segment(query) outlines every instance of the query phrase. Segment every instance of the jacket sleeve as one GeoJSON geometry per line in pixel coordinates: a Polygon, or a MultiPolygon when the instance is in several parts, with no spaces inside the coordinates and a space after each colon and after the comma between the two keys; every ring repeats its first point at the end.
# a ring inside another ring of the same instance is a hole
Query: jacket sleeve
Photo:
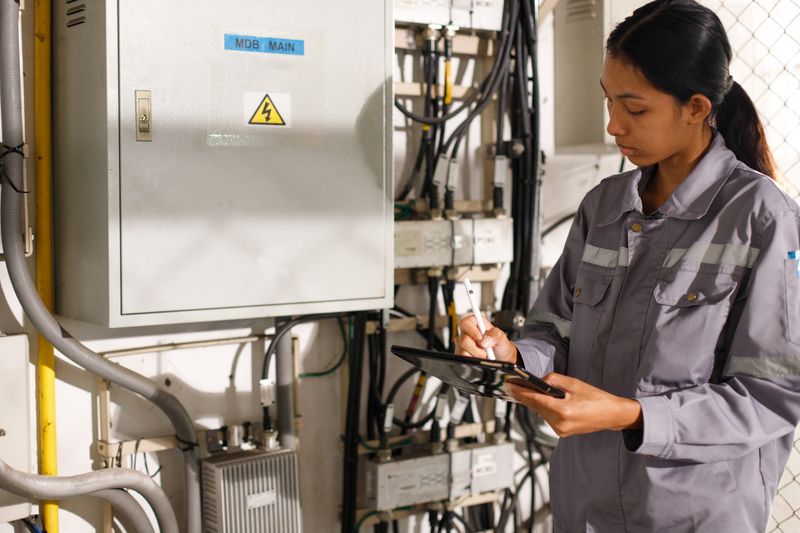
{"type": "Polygon", "coordinates": [[[581,261],[589,225],[587,209],[588,197],[582,203],[573,220],[564,249],[561,256],[549,274],[527,317],[519,338],[514,342],[519,352],[522,366],[532,374],[541,377],[553,371],[564,373],[566,369],[572,318],[574,284],[578,267],[581,261]]]}
{"type": "Polygon", "coordinates": [[[714,462],[734,459],[792,432],[800,419],[800,280],[797,260],[787,259],[787,252],[800,249],[800,221],[795,211],[787,210],[776,215],[765,224],[759,255],[746,286],[731,310],[728,327],[734,328],[728,348],[722,379],[719,383],[711,383],[650,397],[639,398],[643,413],[644,431],[624,431],[626,447],[633,452],[669,459],[693,462],[714,462]]]}

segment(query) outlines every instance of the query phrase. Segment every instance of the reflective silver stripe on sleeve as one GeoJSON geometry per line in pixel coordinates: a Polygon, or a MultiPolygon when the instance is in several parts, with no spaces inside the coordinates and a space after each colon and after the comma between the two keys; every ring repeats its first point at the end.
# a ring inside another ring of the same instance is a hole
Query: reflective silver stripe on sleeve
{"type": "Polygon", "coordinates": [[[763,358],[751,357],[731,357],[727,363],[723,374],[727,376],[744,375],[761,378],[792,377],[796,377],[800,376],[800,359],[796,358],[780,357],[763,358]]]}
{"type": "Polygon", "coordinates": [[[628,249],[623,247],[618,250],[600,248],[586,243],[581,261],[603,267],[610,268],[618,266],[628,267],[628,249]]]}
{"type": "Polygon", "coordinates": [[[534,308],[531,311],[529,315],[529,320],[542,324],[554,326],[558,332],[560,336],[566,339],[570,338],[571,326],[571,321],[567,320],[545,311],[534,308]]]}
{"type": "Polygon", "coordinates": [[[725,244],[696,243],[689,248],[674,248],[668,252],[663,265],[666,268],[674,267],[678,262],[683,261],[691,263],[722,264],[752,268],[758,258],[759,250],[745,245],[725,244]]]}

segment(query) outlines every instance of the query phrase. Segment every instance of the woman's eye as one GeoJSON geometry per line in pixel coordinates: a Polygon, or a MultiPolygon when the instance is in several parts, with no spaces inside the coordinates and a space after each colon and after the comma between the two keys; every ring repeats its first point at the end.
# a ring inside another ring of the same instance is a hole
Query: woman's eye
{"type": "Polygon", "coordinates": [[[632,110],[629,109],[628,112],[630,115],[637,116],[644,114],[645,111],[643,110],[636,111],[632,110]]]}

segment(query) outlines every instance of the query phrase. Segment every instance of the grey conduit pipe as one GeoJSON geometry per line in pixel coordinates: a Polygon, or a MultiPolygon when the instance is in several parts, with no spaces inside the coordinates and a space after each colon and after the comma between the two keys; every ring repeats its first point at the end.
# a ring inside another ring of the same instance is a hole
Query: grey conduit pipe
{"type": "Polygon", "coordinates": [[[126,533],[156,533],[147,515],[144,510],[132,495],[126,491],[121,489],[106,489],[92,493],[91,496],[97,497],[110,503],[116,516],[125,529],[126,533]]]}
{"type": "Polygon", "coordinates": [[[154,511],[161,533],[179,533],[175,515],[163,490],[148,476],[142,473],[126,469],[107,469],[74,476],[63,476],[59,477],[43,476],[17,471],[4,462],[0,460],[0,489],[25,498],[40,500],[60,500],[80,496],[96,494],[103,490],[128,488],[141,494],[154,511]]]}
{"type": "MultiPolygon", "coordinates": [[[[186,529],[187,533],[199,533],[201,526],[201,508],[198,459],[196,453],[196,438],[192,421],[182,404],[171,394],[161,389],[151,380],[105,359],[71,337],[59,324],[40,299],[25,262],[22,221],[23,189],[23,155],[12,151],[3,158],[4,177],[0,205],[0,230],[7,268],[16,295],[30,321],[56,349],[79,366],[100,377],[138,394],[154,403],[169,418],[184,449],[186,529]]],[[[23,141],[19,35],[19,4],[14,0],[0,0],[0,114],[2,118],[2,140],[5,145],[4,152],[10,147],[22,147],[23,141]]]]}

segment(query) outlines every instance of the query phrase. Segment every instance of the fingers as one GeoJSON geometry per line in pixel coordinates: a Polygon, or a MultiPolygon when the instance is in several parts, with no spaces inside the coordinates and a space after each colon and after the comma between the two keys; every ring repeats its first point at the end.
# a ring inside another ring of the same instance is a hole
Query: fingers
{"type": "MultiPolygon", "coordinates": [[[[467,335],[477,340],[481,338],[482,336],[477,325],[477,319],[472,315],[468,315],[459,321],[459,329],[462,334],[467,335]]],[[[483,322],[486,324],[486,321],[483,322]]]]}
{"type": "Polygon", "coordinates": [[[573,389],[575,385],[577,380],[559,373],[551,372],[542,379],[551,386],[567,391],[573,389]]]}
{"type": "Polygon", "coordinates": [[[533,390],[529,388],[508,383],[508,392],[520,403],[540,413],[551,412],[559,408],[558,400],[547,395],[533,390]]]}
{"type": "Polygon", "coordinates": [[[507,340],[507,336],[500,328],[493,328],[486,331],[486,333],[480,341],[479,344],[483,349],[487,348],[497,346],[507,340]]]}
{"type": "Polygon", "coordinates": [[[488,357],[486,351],[481,348],[472,337],[462,334],[457,338],[458,354],[465,355],[485,359],[488,357]]]}

